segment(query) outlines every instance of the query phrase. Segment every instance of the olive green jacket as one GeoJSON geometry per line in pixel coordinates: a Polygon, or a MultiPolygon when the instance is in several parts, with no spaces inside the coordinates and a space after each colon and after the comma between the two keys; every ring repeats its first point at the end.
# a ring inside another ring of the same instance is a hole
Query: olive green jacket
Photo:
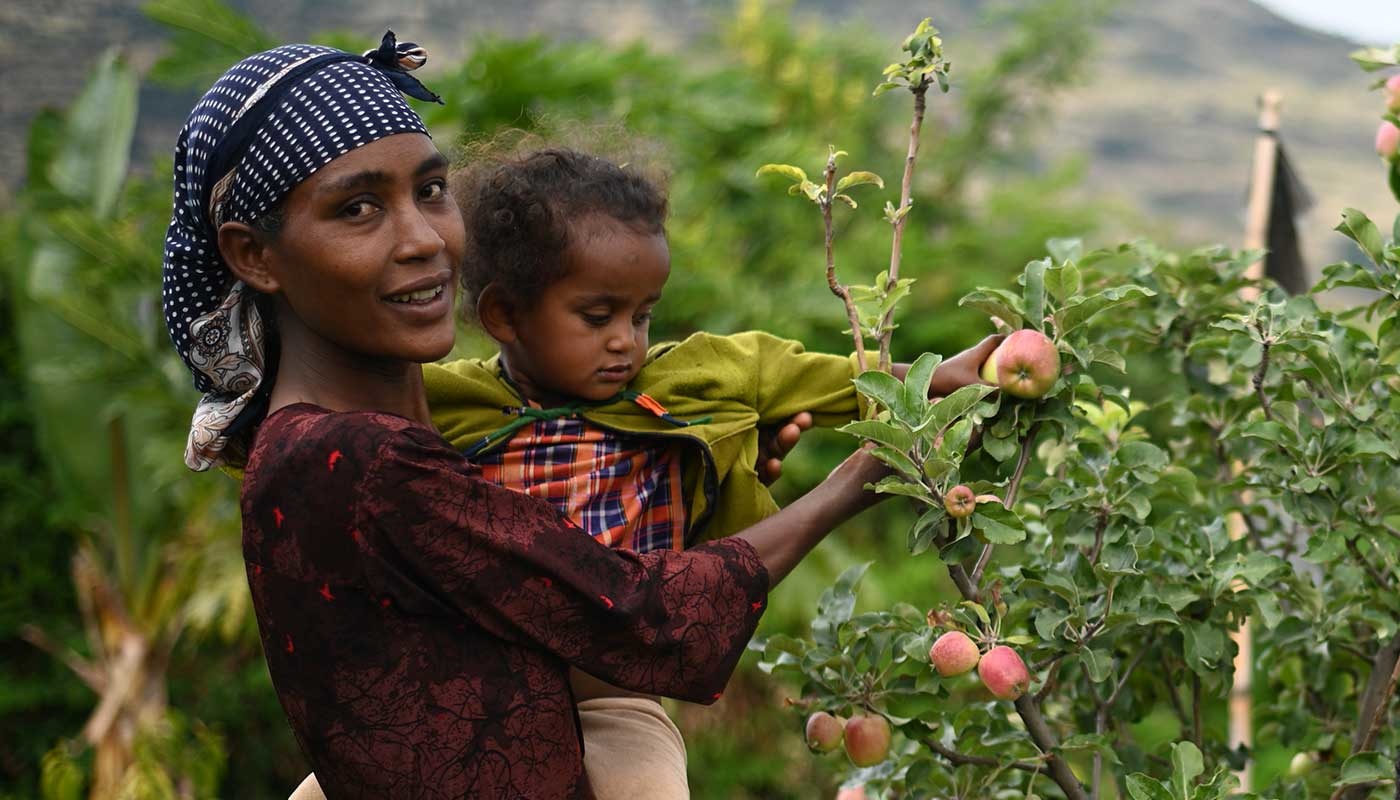
{"type": "MultiPolygon", "coordinates": [[[[858,371],[854,358],[805,352],[802,344],[757,331],[726,336],[698,333],[683,341],[655,345],[628,389],[651,397],[669,412],[669,420],[631,398],[574,406],[576,415],[599,427],[629,434],[646,434],[687,443],[683,468],[684,489],[689,500],[686,543],[725,536],[743,529],[777,510],[776,502],[756,474],[760,426],[782,423],[801,411],[811,411],[816,425],[834,427],[858,418],[863,410],[852,382],[858,371]]],[[[502,429],[518,419],[525,403],[514,385],[504,378],[499,355],[486,359],[467,359],[424,367],[424,376],[433,423],[456,449],[488,452],[508,440],[502,429]],[[483,446],[483,438],[499,434],[483,446]]]]}

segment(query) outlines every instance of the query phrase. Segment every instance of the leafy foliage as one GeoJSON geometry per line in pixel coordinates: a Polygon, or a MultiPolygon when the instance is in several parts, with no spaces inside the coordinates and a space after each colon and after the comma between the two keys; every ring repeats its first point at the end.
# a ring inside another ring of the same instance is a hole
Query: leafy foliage
{"type": "Polygon", "coordinates": [[[1098,797],[1113,782],[1117,795],[1139,800],[1221,798],[1238,791],[1235,773],[1253,754],[1229,749],[1222,727],[1204,719],[1231,700],[1237,648],[1231,636],[1252,619],[1259,680],[1258,739],[1297,749],[1316,769],[1276,777],[1252,797],[1357,797],[1393,784],[1400,737],[1389,723],[1400,654],[1400,498],[1391,479],[1400,463],[1396,365],[1400,360],[1400,215],[1388,235],[1358,210],[1347,209],[1338,230],[1357,244],[1368,263],[1330,265],[1314,293],[1342,286],[1368,289],[1368,303],[1336,312],[1247,276],[1260,254],[1211,249],[1176,255],[1142,242],[1087,253],[1076,240],[1051,240],[1048,257],[1027,263],[1014,290],[981,287],[961,300],[1007,329],[1034,328],[1052,338],[1066,367],[1046,396],[1021,401],[976,385],[929,403],[919,383],[938,359],[927,354],[911,369],[909,385],[873,371],[857,379],[857,390],[884,409],[877,418],[848,425],[893,472],[873,489],[912,498],[917,515],[909,530],[909,550],[931,569],[946,569],[963,602],[927,609],[900,603],[886,611],[855,612],[855,587],[867,568],[848,570],[822,599],[808,639],[773,636],[757,644],[764,668],[801,684],[804,710],[882,712],[903,734],[885,763],[850,773],[847,781],[900,795],[1098,797]],[[940,629],[965,630],[985,651],[998,644],[1015,645],[1032,668],[1032,691],[1009,708],[968,677],[941,679],[928,662],[928,648],[940,629]],[[1143,721],[1165,707],[1175,718],[1175,745],[1148,746],[1137,737],[1143,721]],[[959,483],[979,493],[976,514],[949,518],[940,498],[959,483]]]}

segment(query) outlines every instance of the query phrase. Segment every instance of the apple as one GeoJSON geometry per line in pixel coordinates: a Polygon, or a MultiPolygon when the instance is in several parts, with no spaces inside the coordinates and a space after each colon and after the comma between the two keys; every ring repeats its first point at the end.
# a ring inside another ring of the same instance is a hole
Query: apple
{"type": "Polygon", "coordinates": [[[1400,114],[1400,75],[1394,75],[1387,79],[1384,85],[1387,101],[1387,110],[1395,114],[1400,114]]]}
{"type": "Polygon", "coordinates": [[[826,712],[816,712],[809,717],[806,724],[806,739],[808,747],[814,752],[825,753],[835,750],[842,743],[842,720],[826,712]]]}
{"type": "Polygon", "coordinates": [[[1387,120],[1382,122],[1377,131],[1375,144],[1377,153],[1385,160],[1393,162],[1400,158],[1397,154],[1400,149],[1400,129],[1393,123],[1387,120]]]}
{"type": "Polygon", "coordinates": [[[974,492],[967,485],[957,485],[948,490],[944,495],[943,500],[945,509],[950,517],[961,519],[971,516],[975,510],[977,502],[974,492]]]}
{"type": "Polygon", "coordinates": [[[1028,328],[1011,333],[984,363],[979,376],[984,380],[995,384],[1005,393],[1021,399],[1035,399],[1045,395],[1059,378],[1061,367],[1060,356],[1053,342],[1042,333],[1028,328]]]}
{"type": "Polygon", "coordinates": [[[888,756],[891,744],[891,732],[888,722],[882,716],[857,714],[845,724],[844,739],[845,749],[852,763],[860,767],[868,767],[883,762],[888,756]]]}
{"type": "Polygon", "coordinates": [[[1289,777],[1299,778],[1303,777],[1312,772],[1317,763],[1317,758],[1314,753],[1307,751],[1303,751],[1295,754],[1290,761],[1288,771],[1289,777]]]}
{"type": "Polygon", "coordinates": [[[977,665],[980,655],[977,645],[962,631],[949,631],[938,638],[934,643],[929,654],[931,662],[940,676],[947,678],[967,673],[977,665]]]}
{"type": "Polygon", "coordinates": [[[1000,645],[993,648],[982,656],[977,666],[979,676],[994,696],[1000,699],[1015,700],[1022,696],[1029,688],[1030,678],[1026,665],[1017,652],[1009,646],[1000,645]]]}
{"type": "Polygon", "coordinates": [[[867,800],[867,795],[865,792],[863,785],[859,786],[845,787],[839,790],[835,800],[867,800]]]}

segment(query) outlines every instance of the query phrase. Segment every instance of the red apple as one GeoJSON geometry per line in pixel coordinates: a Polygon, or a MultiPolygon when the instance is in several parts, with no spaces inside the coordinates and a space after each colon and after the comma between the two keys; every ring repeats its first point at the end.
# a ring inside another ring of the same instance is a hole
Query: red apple
{"type": "Polygon", "coordinates": [[[847,721],[844,734],[845,749],[852,763],[860,767],[868,767],[883,762],[888,756],[891,744],[891,731],[888,723],[883,717],[876,715],[861,715],[857,714],[847,721]]]}
{"type": "Polygon", "coordinates": [[[816,712],[809,717],[806,724],[806,739],[808,747],[814,752],[825,753],[835,750],[842,743],[842,720],[826,712],[816,712]]]}
{"type": "Polygon", "coordinates": [[[977,502],[974,492],[967,485],[957,485],[948,490],[944,495],[943,502],[948,515],[956,519],[970,517],[975,510],[977,502]]]}
{"type": "Polygon", "coordinates": [[[1400,156],[1400,129],[1393,123],[1387,120],[1382,122],[1377,131],[1375,144],[1377,152],[1383,159],[1393,162],[1400,156]]]}
{"type": "Polygon", "coordinates": [[[1061,364],[1058,352],[1053,342],[1042,333],[1028,328],[1011,333],[984,363],[980,375],[983,380],[997,385],[1005,394],[1024,399],[1036,399],[1046,394],[1060,375],[1061,364]]]}
{"type": "Polygon", "coordinates": [[[930,660],[938,673],[945,678],[965,674],[976,666],[980,657],[979,651],[975,643],[962,631],[950,631],[937,638],[930,651],[930,660]]]}
{"type": "Polygon", "coordinates": [[[863,786],[856,786],[854,787],[845,787],[839,790],[835,800],[868,800],[863,786]]]}
{"type": "Polygon", "coordinates": [[[995,697],[1008,700],[1016,700],[1029,689],[1030,677],[1025,663],[1015,650],[1007,646],[1002,645],[993,648],[981,658],[978,664],[978,675],[995,697]]]}
{"type": "Polygon", "coordinates": [[[1400,114],[1400,75],[1394,75],[1387,79],[1384,85],[1387,101],[1387,108],[1391,113],[1400,114]]]}

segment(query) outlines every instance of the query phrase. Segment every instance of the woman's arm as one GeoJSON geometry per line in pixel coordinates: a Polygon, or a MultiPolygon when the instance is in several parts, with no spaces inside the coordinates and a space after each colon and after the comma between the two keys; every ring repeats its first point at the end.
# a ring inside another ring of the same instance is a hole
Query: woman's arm
{"type": "MultiPolygon", "coordinates": [[[[945,396],[967,385],[982,383],[979,373],[983,364],[1001,343],[1005,339],[1005,335],[998,334],[985,337],[981,342],[941,362],[934,372],[929,389],[930,398],[945,396]]],[[[905,380],[911,364],[903,363],[892,364],[892,374],[901,381],[905,380]]]]}

